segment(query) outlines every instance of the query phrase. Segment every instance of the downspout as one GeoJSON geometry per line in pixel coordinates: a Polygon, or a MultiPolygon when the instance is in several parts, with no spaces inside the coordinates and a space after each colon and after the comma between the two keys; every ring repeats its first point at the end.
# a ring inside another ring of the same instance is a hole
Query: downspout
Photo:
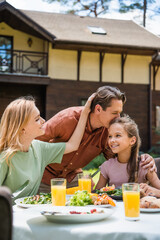
{"type": "Polygon", "coordinates": [[[152,145],[152,94],[151,79],[151,72],[152,64],[159,54],[158,50],[157,53],[156,53],[152,56],[152,60],[149,64],[149,115],[148,119],[149,123],[149,139],[148,148],[151,149],[152,145]]]}
{"type": "Polygon", "coordinates": [[[151,149],[152,143],[152,96],[151,81],[151,74],[152,60],[149,64],[149,120],[148,118],[149,124],[149,138],[148,149],[151,149]]]}

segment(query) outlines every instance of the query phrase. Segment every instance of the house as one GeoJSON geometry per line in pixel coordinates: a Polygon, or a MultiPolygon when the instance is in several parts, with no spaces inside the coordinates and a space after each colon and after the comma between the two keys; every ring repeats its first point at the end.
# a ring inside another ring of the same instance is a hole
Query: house
{"type": "Polygon", "coordinates": [[[127,102],[124,107],[124,112],[129,114],[139,125],[140,133],[142,140],[142,150],[145,151],[158,141],[158,137],[154,134],[154,128],[159,120],[158,117],[160,102],[160,73],[159,69],[160,61],[160,38],[132,21],[126,20],[117,20],[100,18],[82,17],[74,15],[21,10],[16,9],[4,0],[0,0],[0,103],[0,116],[8,103],[17,97],[30,94],[35,97],[42,116],[48,119],[61,110],[67,107],[83,104],[87,97],[99,87],[105,85],[116,86],[126,93],[127,98],[127,102]]]}

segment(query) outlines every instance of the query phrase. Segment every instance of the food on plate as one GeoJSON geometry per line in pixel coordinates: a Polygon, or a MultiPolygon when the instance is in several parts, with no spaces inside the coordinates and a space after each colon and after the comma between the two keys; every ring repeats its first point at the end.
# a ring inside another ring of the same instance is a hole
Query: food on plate
{"type": "Polygon", "coordinates": [[[104,187],[98,190],[96,190],[96,193],[100,194],[101,193],[107,193],[107,195],[114,196],[122,196],[122,189],[121,188],[117,188],[116,190],[115,185],[110,186],[104,187]]]}
{"type": "Polygon", "coordinates": [[[82,206],[91,205],[92,203],[91,195],[86,191],[78,191],[70,198],[69,202],[70,201],[69,205],[72,206],[82,206]]]}
{"type": "Polygon", "coordinates": [[[31,196],[24,198],[22,202],[20,203],[27,204],[50,204],[52,203],[51,198],[51,193],[41,193],[38,195],[39,194],[31,196]]]}
{"type": "Polygon", "coordinates": [[[75,215],[79,214],[77,215],[93,214],[99,214],[104,213],[104,210],[90,209],[92,210],[84,211],[78,211],[74,210],[66,212],[58,212],[52,211],[54,212],[48,211],[42,211],[41,214],[44,215],[75,215]]]}
{"type": "Polygon", "coordinates": [[[101,196],[95,193],[94,194],[90,193],[89,193],[86,191],[78,191],[70,198],[69,205],[72,206],[78,206],[95,205],[104,205],[109,204],[113,206],[115,206],[115,203],[111,197],[110,197],[106,194],[102,194],[101,196]]]}
{"type": "Polygon", "coordinates": [[[141,197],[140,204],[140,208],[160,208],[160,199],[158,199],[155,197],[150,196],[146,196],[142,198],[141,197]]]}
{"type": "Polygon", "coordinates": [[[98,198],[93,200],[93,199],[91,196],[93,203],[94,205],[98,205],[109,204],[112,206],[116,206],[116,205],[112,198],[110,197],[106,194],[102,194],[101,196],[97,196],[97,197],[98,198]]]}
{"type": "Polygon", "coordinates": [[[107,186],[100,189],[101,192],[108,191],[116,190],[115,189],[115,185],[114,184],[111,186],[107,186]]]}
{"type": "Polygon", "coordinates": [[[69,214],[95,214],[104,213],[104,211],[102,210],[98,211],[97,209],[90,209],[92,210],[85,212],[84,210],[83,212],[77,211],[70,211],[69,214]]]}

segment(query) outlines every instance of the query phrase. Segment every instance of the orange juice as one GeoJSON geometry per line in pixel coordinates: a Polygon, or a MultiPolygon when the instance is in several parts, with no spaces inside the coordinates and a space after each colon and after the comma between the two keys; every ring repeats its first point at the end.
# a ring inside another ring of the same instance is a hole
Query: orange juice
{"type": "Polygon", "coordinates": [[[55,185],[51,186],[51,191],[52,201],[52,205],[55,206],[65,206],[66,200],[66,186],[60,185],[55,185]]]}
{"type": "Polygon", "coordinates": [[[69,195],[73,194],[80,189],[79,188],[77,185],[77,187],[67,188],[66,190],[66,194],[70,194],[69,195]]]}
{"type": "Polygon", "coordinates": [[[83,190],[87,190],[90,194],[91,192],[91,179],[85,178],[81,178],[79,179],[78,180],[79,186],[79,190],[82,191],[83,190]]]}
{"type": "Polygon", "coordinates": [[[137,191],[124,191],[123,194],[123,198],[125,210],[125,216],[128,218],[138,218],[140,213],[140,193],[137,191]]]}

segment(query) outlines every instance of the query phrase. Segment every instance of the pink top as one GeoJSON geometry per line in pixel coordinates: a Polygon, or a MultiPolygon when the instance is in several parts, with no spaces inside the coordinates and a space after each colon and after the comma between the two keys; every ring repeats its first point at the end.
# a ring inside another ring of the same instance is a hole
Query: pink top
{"type": "MultiPolygon", "coordinates": [[[[129,178],[129,176],[127,172],[127,163],[122,163],[118,162],[117,158],[112,158],[104,162],[100,167],[101,173],[107,180],[108,184],[110,185],[114,184],[116,188],[121,186],[123,183],[127,183],[129,178]]],[[[143,168],[139,166],[138,179],[138,183],[144,183],[147,181],[146,176],[148,170],[144,169],[143,168]]]]}

